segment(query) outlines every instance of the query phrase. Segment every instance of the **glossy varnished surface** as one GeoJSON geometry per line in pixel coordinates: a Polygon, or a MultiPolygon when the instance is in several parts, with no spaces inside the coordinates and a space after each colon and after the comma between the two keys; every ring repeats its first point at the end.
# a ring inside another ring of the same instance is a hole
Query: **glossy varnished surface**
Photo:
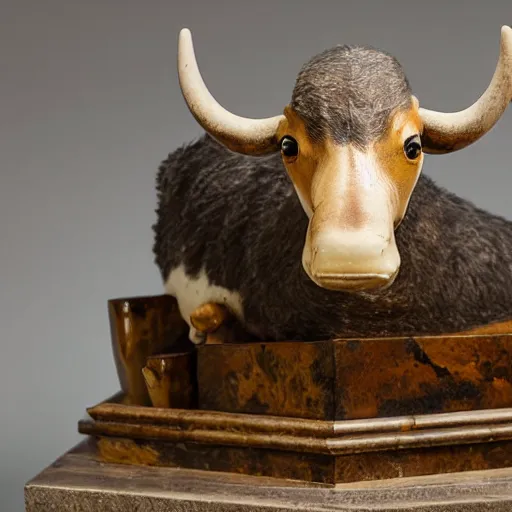
{"type": "Polygon", "coordinates": [[[479,336],[417,337],[386,339],[370,339],[335,342],[337,376],[336,381],[336,419],[347,419],[396,416],[406,414],[423,414],[508,407],[512,406],[512,335],[480,335],[479,336]]]}
{"type": "Polygon", "coordinates": [[[512,334],[486,334],[470,335],[337,340],[308,343],[292,342],[209,345],[198,347],[198,382],[199,404],[200,409],[334,420],[355,419],[501,408],[512,406],[512,334]]]}
{"type": "Polygon", "coordinates": [[[334,408],[334,386],[335,372],[332,346],[330,342],[308,343],[281,342],[277,343],[222,344],[205,345],[198,348],[198,388],[200,409],[233,412],[264,414],[315,419],[332,419],[334,408]]]}
{"type": "Polygon", "coordinates": [[[330,484],[472,470],[500,468],[512,465],[512,409],[505,409],[359,420],[325,421],[262,415],[226,413],[211,411],[168,409],[125,405],[121,396],[89,409],[90,418],[79,423],[79,432],[95,437],[98,456],[105,462],[166,467],[176,467],[283,478],[330,484]]]}
{"type": "Polygon", "coordinates": [[[197,319],[208,333],[206,344],[196,347],[186,340],[187,326],[180,317],[175,299],[165,296],[121,299],[109,302],[114,352],[119,372],[122,393],[88,410],[90,418],[79,422],[79,431],[95,439],[96,456],[106,463],[120,463],[137,466],[174,467],[320,483],[324,485],[507,467],[512,465],[512,339],[510,322],[486,326],[458,335],[360,339],[341,339],[312,342],[240,342],[244,339],[230,322],[215,321],[213,332],[208,332],[213,308],[206,308],[197,319]]]}
{"type": "Polygon", "coordinates": [[[142,370],[151,402],[154,407],[169,408],[179,408],[188,409],[197,408],[196,351],[191,352],[164,354],[147,357],[146,365],[142,370]]]}
{"type": "Polygon", "coordinates": [[[130,403],[147,405],[151,404],[142,371],[146,364],[147,356],[181,350],[189,345],[185,337],[187,325],[181,318],[176,300],[172,297],[167,295],[156,295],[114,299],[108,300],[108,311],[110,324],[112,348],[121,387],[130,403]]]}

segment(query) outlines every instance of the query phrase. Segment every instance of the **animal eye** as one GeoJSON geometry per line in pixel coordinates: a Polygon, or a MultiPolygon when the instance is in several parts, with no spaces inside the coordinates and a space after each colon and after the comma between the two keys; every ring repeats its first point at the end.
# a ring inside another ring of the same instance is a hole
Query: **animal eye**
{"type": "Polygon", "coordinates": [[[287,157],[294,157],[298,155],[298,145],[297,141],[293,138],[289,136],[284,136],[281,141],[281,150],[283,155],[287,157]]]}
{"type": "Polygon", "coordinates": [[[404,151],[407,158],[411,160],[414,160],[418,158],[422,150],[420,139],[418,135],[413,135],[406,140],[404,144],[404,151]]]}

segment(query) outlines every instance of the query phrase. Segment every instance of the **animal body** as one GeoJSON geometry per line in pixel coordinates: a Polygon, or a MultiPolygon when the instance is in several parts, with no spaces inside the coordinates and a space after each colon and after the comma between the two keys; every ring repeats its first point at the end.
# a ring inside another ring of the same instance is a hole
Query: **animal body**
{"type": "Polygon", "coordinates": [[[203,338],[189,322],[194,310],[207,303],[224,304],[250,333],[265,340],[315,340],[338,336],[379,336],[457,332],[512,318],[512,223],[446,191],[421,173],[424,153],[449,153],[475,142],[493,127],[512,99],[512,29],[502,27],[500,58],[490,86],[474,105],[459,113],[439,113],[421,108],[399,63],[389,54],[372,48],[339,46],[315,56],[299,72],[291,100],[281,116],[259,120],[245,119],[229,113],[212,98],[199,74],[188,29],[180,33],[179,62],[180,83],[191,112],[207,133],[199,139],[176,150],[162,163],[157,176],[158,202],[154,254],[168,293],[177,298],[182,316],[189,324],[191,341],[200,342],[203,338]]]}

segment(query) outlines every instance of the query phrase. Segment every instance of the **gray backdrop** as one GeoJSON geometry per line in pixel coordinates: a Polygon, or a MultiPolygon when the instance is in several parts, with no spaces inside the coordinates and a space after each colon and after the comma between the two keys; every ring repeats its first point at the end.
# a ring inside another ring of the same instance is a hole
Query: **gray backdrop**
{"type": "MultiPolygon", "coordinates": [[[[0,346],[0,511],[23,510],[23,484],[81,438],[75,431],[85,408],[117,391],[118,385],[110,345],[106,300],[119,296],[160,293],[162,289],[151,251],[155,201],[154,180],[157,167],[170,150],[202,133],[184,105],[178,86],[175,59],[178,30],[186,25],[192,30],[200,67],[213,94],[233,112],[248,116],[270,116],[280,112],[289,100],[296,74],[304,61],[325,48],[340,43],[370,44],[391,51],[402,63],[424,107],[456,111],[473,103],[489,84],[498,58],[500,26],[512,22],[511,0],[495,1],[281,1],[178,1],[92,0],[0,1],[0,346]]],[[[424,171],[450,189],[499,214],[512,218],[510,153],[512,137],[512,111],[508,112],[489,135],[473,146],[450,156],[427,156],[424,171]]]]}

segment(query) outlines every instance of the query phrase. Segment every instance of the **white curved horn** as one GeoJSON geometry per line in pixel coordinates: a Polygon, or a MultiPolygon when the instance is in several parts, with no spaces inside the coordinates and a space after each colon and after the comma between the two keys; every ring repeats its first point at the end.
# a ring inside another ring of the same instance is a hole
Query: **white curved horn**
{"type": "Polygon", "coordinates": [[[279,150],[276,132],[283,115],[262,119],[252,119],[240,117],[231,113],[221,106],[213,97],[208,90],[199,71],[196,59],[190,30],[185,28],[179,33],[178,54],[178,70],[180,85],[185,100],[192,114],[200,125],[211,135],[220,142],[233,151],[245,154],[260,155],[279,150]]]}
{"type": "Polygon", "coordinates": [[[478,140],[490,130],[497,122],[512,100],[512,29],[508,26],[503,26],[501,30],[501,39],[500,54],[496,69],[490,84],[480,98],[471,106],[464,110],[453,113],[442,113],[420,108],[420,114],[424,127],[422,138],[423,150],[427,153],[449,153],[463,148],[478,140]]]}

